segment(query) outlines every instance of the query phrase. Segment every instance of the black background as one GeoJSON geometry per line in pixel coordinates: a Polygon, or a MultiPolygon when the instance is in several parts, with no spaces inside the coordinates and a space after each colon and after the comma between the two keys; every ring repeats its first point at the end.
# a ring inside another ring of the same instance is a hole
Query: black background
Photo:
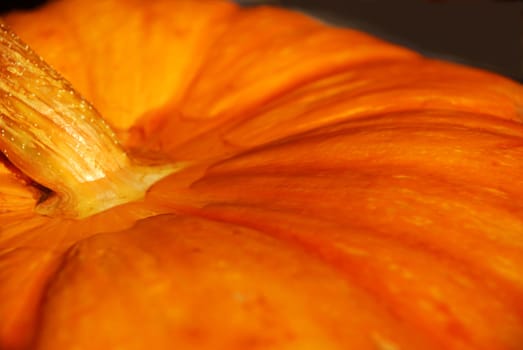
{"type": "MultiPolygon", "coordinates": [[[[523,83],[523,1],[463,0],[298,0],[236,0],[245,5],[255,5],[267,3],[297,9],[314,15],[336,25],[358,28],[390,41],[413,48],[429,56],[446,59],[475,66],[497,72],[523,83]]],[[[32,0],[8,1],[0,0],[0,11],[5,12],[15,8],[33,8],[46,1],[32,0]]]]}

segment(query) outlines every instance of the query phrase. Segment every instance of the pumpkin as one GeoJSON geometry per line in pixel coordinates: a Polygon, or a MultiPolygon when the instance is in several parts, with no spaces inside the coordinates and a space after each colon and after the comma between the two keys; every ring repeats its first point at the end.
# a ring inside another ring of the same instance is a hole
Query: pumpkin
{"type": "Polygon", "coordinates": [[[523,349],[523,88],[520,84],[487,72],[422,57],[416,53],[353,30],[330,27],[304,15],[272,7],[241,8],[223,0],[93,1],[61,0],[32,11],[8,14],[1,32],[0,145],[4,154],[0,168],[0,349],[381,349],[523,349]]]}

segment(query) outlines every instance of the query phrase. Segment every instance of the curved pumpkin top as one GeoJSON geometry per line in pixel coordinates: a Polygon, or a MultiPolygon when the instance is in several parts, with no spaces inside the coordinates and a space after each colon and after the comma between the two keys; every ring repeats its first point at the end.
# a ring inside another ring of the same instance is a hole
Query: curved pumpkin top
{"type": "Polygon", "coordinates": [[[433,60],[359,32],[330,27],[300,14],[269,7],[242,9],[225,1],[69,1],[56,1],[36,11],[10,14],[4,20],[84,95],[118,131],[127,149],[140,153],[159,152],[173,160],[189,160],[194,165],[157,183],[142,201],[126,204],[80,221],[36,215],[33,210],[37,198],[11,167],[0,167],[0,349],[174,349],[520,349],[523,336],[523,87],[493,74],[433,60]]]}

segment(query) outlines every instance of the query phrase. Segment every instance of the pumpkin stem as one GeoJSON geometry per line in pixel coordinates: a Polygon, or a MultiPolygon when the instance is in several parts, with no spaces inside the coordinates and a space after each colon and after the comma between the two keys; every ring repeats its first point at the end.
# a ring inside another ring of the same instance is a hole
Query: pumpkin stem
{"type": "Polygon", "coordinates": [[[142,198],[149,187],[160,179],[180,169],[181,164],[152,166],[138,164],[126,154],[113,131],[97,111],[62,77],[36,54],[11,31],[4,24],[0,24],[0,150],[14,166],[37,183],[51,190],[51,194],[45,192],[35,208],[38,213],[53,216],[57,215],[73,218],[82,218],[121,204],[142,198]]]}

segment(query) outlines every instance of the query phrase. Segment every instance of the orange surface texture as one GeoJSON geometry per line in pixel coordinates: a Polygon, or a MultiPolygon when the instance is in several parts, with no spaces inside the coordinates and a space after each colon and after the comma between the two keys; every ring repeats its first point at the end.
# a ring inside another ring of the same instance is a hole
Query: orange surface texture
{"type": "Polygon", "coordinates": [[[523,86],[494,74],[430,59],[356,31],[329,27],[303,15],[269,7],[243,9],[224,1],[62,0],[33,11],[8,15],[4,20],[103,114],[131,153],[160,153],[174,161],[190,161],[190,167],[155,184],[142,201],[125,204],[80,221],[35,215],[35,193],[0,164],[0,350],[179,349],[422,350],[523,350],[523,86]]]}

